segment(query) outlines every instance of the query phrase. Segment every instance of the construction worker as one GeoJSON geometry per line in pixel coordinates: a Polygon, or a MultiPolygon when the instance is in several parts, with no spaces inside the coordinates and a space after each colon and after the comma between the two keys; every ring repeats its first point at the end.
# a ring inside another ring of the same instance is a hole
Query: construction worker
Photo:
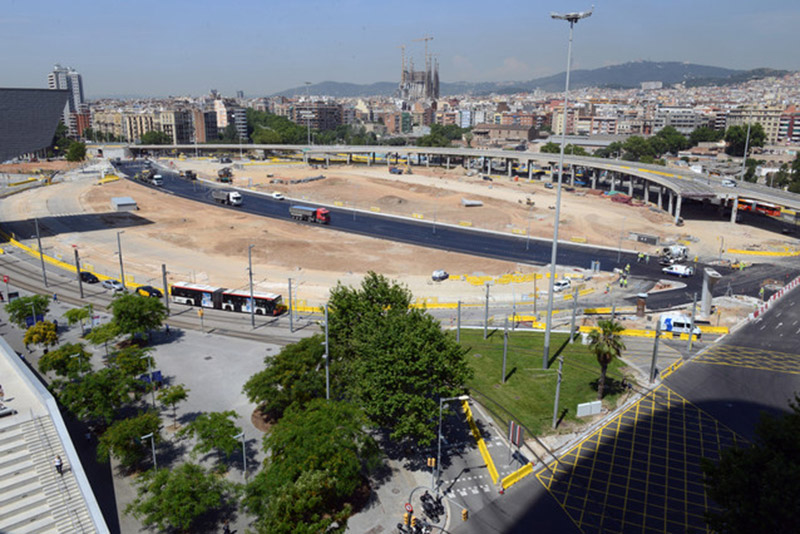
{"type": "Polygon", "coordinates": [[[765,289],[763,286],[759,289],[759,297],[762,302],[764,301],[765,289]]]}
{"type": "Polygon", "coordinates": [[[650,257],[649,253],[646,253],[645,256],[645,263],[649,265],[650,257]]]}
{"type": "Polygon", "coordinates": [[[628,263],[625,268],[625,272],[628,273],[630,272],[630,264],[628,263]]]}
{"type": "Polygon", "coordinates": [[[626,288],[627,288],[628,284],[628,279],[626,276],[623,280],[623,287],[626,288]]]}

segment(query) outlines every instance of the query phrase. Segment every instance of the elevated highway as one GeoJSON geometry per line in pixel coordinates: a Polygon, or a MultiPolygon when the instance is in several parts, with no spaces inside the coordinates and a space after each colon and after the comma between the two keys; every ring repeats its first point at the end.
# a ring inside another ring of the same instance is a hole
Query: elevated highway
{"type": "MultiPolygon", "coordinates": [[[[688,170],[617,160],[565,155],[565,182],[574,185],[576,168],[586,169],[593,189],[598,181],[610,183],[610,189],[625,192],[632,196],[639,191],[646,201],[654,201],[673,215],[676,223],[680,220],[682,200],[708,201],[731,208],[731,222],[735,222],[739,199],[776,205],[789,210],[800,211],[800,195],[747,182],[738,182],[736,187],[725,186],[720,178],[688,170]]],[[[395,164],[401,160],[427,166],[432,164],[449,167],[461,165],[471,168],[492,169],[493,162],[500,162],[510,178],[513,174],[513,167],[526,168],[529,180],[539,176],[544,166],[555,171],[559,158],[557,154],[489,149],[454,148],[405,146],[283,145],[273,144],[210,144],[200,145],[188,144],[184,145],[129,145],[125,148],[133,154],[173,152],[189,154],[225,151],[230,152],[259,150],[267,153],[301,155],[304,161],[314,160],[328,163],[338,158],[344,158],[349,164],[359,159],[368,165],[395,164]]]]}

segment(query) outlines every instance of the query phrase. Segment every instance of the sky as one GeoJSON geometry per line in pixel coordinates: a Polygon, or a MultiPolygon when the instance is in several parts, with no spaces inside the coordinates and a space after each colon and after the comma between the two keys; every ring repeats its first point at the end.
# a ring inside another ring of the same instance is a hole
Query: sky
{"type": "MultiPolygon", "coordinates": [[[[215,88],[227,97],[242,89],[247,96],[264,96],[308,82],[332,81],[362,83],[399,80],[401,44],[418,67],[424,65],[424,44],[414,40],[429,35],[429,50],[439,58],[441,81],[522,81],[565,71],[569,23],[550,19],[549,12],[589,10],[592,0],[405,0],[157,0],[0,0],[0,87],[46,87],[47,75],[56,63],[74,68],[82,74],[86,97],[202,95],[215,88]]],[[[593,16],[575,25],[572,68],[595,68],[637,60],[678,61],[738,69],[766,67],[800,71],[800,3],[796,0],[596,0],[593,16]]]]}

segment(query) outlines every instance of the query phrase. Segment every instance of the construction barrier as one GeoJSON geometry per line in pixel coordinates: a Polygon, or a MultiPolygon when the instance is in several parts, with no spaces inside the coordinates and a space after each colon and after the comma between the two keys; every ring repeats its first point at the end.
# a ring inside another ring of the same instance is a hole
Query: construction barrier
{"type": "Polygon", "coordinates": [[[468,401],[463,401],[462,406],[473,436],[476,440],[481,455],[486,464],[488,470],[493,483],[497,483],[499,476],[498,472],[490,455],[483,439],[480,434],[480,432],[475,423],[473,415],[468,403],[468,401]]]}
{"type": "Polygon", "coordinates": [[[116,175],[111,174],[107,175],[106,175],[101,179],[97,182],[97,185],[104,185],[102,184],[118,181],[120,180],[120,177],[116,175]]]}
{"type": "Polygon", "coordinates": [[[33,177],[17,182],[8,183],[9,187],[13,187],[27,184],[38,181],[38,177],[33,177]]]}
{"type": "Polygon", "coordinates": [[[529,463],[526,464],[516,471],[515,471],[503,478],[501,482],[501,486],[504,490],[509,488],[527,476],[533,473],[533,464],[529,463]]]}
{"type": "Polygon", "coordinates": [[[800,255],[800,251],[765,251],[751,250],[731,249],[727,249],[726,253],[737,255],[767,256],[770,257],[792,257],[800,255]]]}
{"type": "Polygon", "coordinates": [[[800,276],[799,276],[789,282],[781,289],[772,295],[770,297],[766,302],[759,305],[755,311],[748,316],[748,321],[752,321],[762,315],[778,300],[783,297],[783,295],[800,285],[800,276]]]}
{"type": "MultiPolygon", "coordinates": [[[[609,314],[609,316],[612,312],[612,307],[601,307],[597,308],[584,308],[583,313],[585,314],[593,315],[600,314],[598,315],[609,314]]],[[[615,313],[618,314],[632,313],[636,312],[636,306],[622,306],[616,308],[615,313]]]]}

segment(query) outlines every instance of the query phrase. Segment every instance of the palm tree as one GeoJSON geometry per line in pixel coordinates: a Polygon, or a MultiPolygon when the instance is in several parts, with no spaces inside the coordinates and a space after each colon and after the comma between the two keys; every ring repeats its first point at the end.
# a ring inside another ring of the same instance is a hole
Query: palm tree
{"type": "Polygon", "coordinates": [[[613,361],[615,357],[619,357],[621,352],[625,347],[620,335],[624,328],[621,324],[613,320],[602,320],[598,321],[598,329],[590,332],[589,336],[590,344],[589,342],[590,349],[596,356],[601,368],[601,374],[598,383],[598,400],[602,400],[604,392],[606,374],[608,365],[613,361]]]}

